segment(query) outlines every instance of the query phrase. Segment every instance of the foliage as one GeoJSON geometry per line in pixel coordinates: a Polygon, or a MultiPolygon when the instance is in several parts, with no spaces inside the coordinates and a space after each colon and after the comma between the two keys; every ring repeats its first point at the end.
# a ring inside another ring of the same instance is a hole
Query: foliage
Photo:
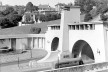
{"type": "Polygon", "coordinates": [[[38,16],[36,16],[36,19],[40,19],[39,20],[43,22],[47,21],[56,20],[61,18],[61,15],[59,14],[48,14],[44,15],[42,14],[38,16]],[[37,18],[37,17],[38,17],[39,18],[37,18]]]}
{"type": "Polygon", "coordinates": [[[100,16],[102,21],[107,21],[108,19],[108,15],[101,14],[100,16]]]}
{"type": "Polygon", "coordinates": [[[9,28],[11,24],[7,18],[3,18],[1,19],[0,20],[0,24],[1,28],[8,28],[9,25],[9,28]]]}
{"type": "Polygon", "coordinates": [[[107,20],[108,17],[103,14],[105,13],[108,11],[108,0],[75,0],[75,4],[76,6],[80,6],[80,9],[82,14],[86,14],[85,19],[85,21],[87,21],[92,18],[98,15],[98,14],[102,14],[101,16],[102,20],[107,20]],[[97,8],[93,9],[93,7],[94,6],[97,8]],[[91,15],[90,16],[90,14],[91,14],[91,15]],[[86,20],[86,18],[87,18],[87,19],[86,20]]]}
{"type": "Polygon", "coordinates": [[[28,22],[32,19],[31,18],[30,14],[26,14],[26,20],[24,21],[28,22]]]}
{"type": "Polygon", "coordinates": [[[0,16],[0,24],[1,28],[6,28],[13,27],[18,25],[18,22],[22,20],[22,16],[17,14],[19,13],[16,11],[11,7],[7,7],[6,10],[5,10],[2,12],[0,14],[1,18],[0,16]]]}
{"type": "Polygon", "coordinates": [[[22,20],[22,16],[17,14],[12,14],[8,16],[7,15],[7,19],[9,19],[9,20],[13,26],[17,26],[18,22],[22,20]]]}
{"type": "Polygon", "coordinates": [[[76,0],[75,3],[76,6],[80,6],[81,8],[80,7],[81,13],[86,13],[90,12],[95,4],[96,3],[92,0],[76,0]]]}
{"type": "Polygon", "coordinates": [[[24,15],[25,11],[26,10],[19,10],[18,13],[20,15],[24,15]]]}
{"type": "Polygon", "coordinates": [[[39,34],[41,32],[41,28],[33,27],[30,29],[31,33],[35,34],[39,34]]]}
{"type": "Polygon", "coordinates": [[[33,6],[33,11],[36,11],[34,10],[38,11],[39,7],[38,9],[38,6],[33,6]]]}
{"type": "Polygon", "coordinates": [[[7,28],[17,26],[19,21],[21,21],[22,17],[22,16],[15,14],[17,15],[12,14],[14,15],[10,15],[6,17],[0,19],[0,26],[3,28],[7,28]]]}
{"type": "Polygon", "coordinates": [[[68,6],[73,6],[73,4],[72,3],[68,3],[68,6]]]}
{"type": "Polygon", "coordinates": [[[103,13],[107,8],[108,10],[107,5],[106,3],[97,3],[97,13],[103,13]]]}
{"type": "Polygon", "coordinates": [[[5,10],[1,13],[5,16],[11,13],[13,13],[14,10],[13,7],[7,7],[6,10],[5,10]]]}
{"type": "Polygon", "coordinates": [[[38,7],[33,5],[32,2],[28,2],[26,6],[26,10],[25,11],[31,12],[36,10],[37,12],[38,8],[38,7]]]}
{"type": "Polygon", "coordinates": [[[92,19],[92,17],[90,13],[87,13],[85,16],[84,21],[86,22],[92,19]]]}
{"type": "Polygon", "coordinates": [[[30,2],[28,2],[26,6],[26,11],[28,11],[32,12],[33,10],[33,4],[30,2]]]}

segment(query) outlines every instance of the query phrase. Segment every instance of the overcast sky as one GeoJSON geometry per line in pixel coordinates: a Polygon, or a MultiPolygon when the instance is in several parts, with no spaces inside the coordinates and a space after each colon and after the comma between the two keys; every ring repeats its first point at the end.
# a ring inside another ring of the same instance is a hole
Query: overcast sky
{"type": "Polygon", "coordinates": [[[44,4],[49,4],[49,5],[54,7],[55,4],[60,3],[67,3],[65,4],[72,2],[74,2],[74,0],[0,0],[4,6],[5,5],[7,4],[8,5],[25,5],[29,2],[31,2],[35,5],[44,4]]]}

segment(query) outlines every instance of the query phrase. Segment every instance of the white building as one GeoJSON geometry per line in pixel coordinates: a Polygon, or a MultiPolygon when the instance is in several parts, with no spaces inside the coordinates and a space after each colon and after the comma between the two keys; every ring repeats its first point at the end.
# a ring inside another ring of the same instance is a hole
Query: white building
{"type": "Polygon", "coordinates": [[[15,51],[15,52],[19,52],[21,53],[23,51],[33,49],[45,49],[45,34],[47,30],[47,25],[52,24],[55,22],[56,23],[60,23],[59,19],[58,21],[52,21],[48,23],[46,22],[37,24],[22,26],[15,27],[11,28],[3,29],[0,30],[0,48],[7,47],[9,48],[7,49],[11,49],[15,51]]]}
{"type": "Polygon", "coordinates": [[[81,57],[83,60],[85,62],[89,60],[90,60],[95,63],[108,61],[108,57],[107,50],[108,52],[107,46],[108,48],[107,44],[108,40],[107,39],[107,32],[108,34],[107,29],[108,29],[107,22],[105,23],[97,21],[96,23],[96,21],[88,23],[86,22],[80,22],[80,8],[78,7],[73,7],[68,11],[64,11],[62,12],[61,23],[60,25],[56,24],[58,25],[52,25],[48,26],[48,30],[46,34],[45,33],[46,39],[46,46],[48,47],[44,48],[49,51],[51,55],[49,55],[48,60],[50,56],[51,57],[53,56],[51,56],[53,51],[59,51],[60,53],[60,59],[62,59],[62,60],[66,58],[77,58],[81,57]]]}
{"type": "MultiPolygon", "coordinates": [[[[69,8],[67,12],[67,10],[65,10],[60,14],[62,14],[61,21],[60,23],[60,21],[54,22],[56,21],[51,22],[47,22],[39,24],[28,26],[23,26],[26,28],[30,28],[35,26],[36,27],[41,28],[41,32],[39,34],[35,33],[29,34],[18,34],[18,33],[14,35],[13,34],[9,35],[6,35],[7,33],[3,35],[1,35],[0,36],[1,39],[8,39],[12,38],[16,39],[16,48],[14,49],[24,49],[29,48],[24,45],[26,44],[32,48],[42,48],[48,51],[48,55],[39,62],[46,61],[54,61],[59,57],[61,60],[69,58],[69,59],[73,58],[77,58],[81,57],[84,63],[88,62],[86,61],[98,63],[99,62],[104,62],[108,61],[108,44],[107,46],[108,40],[108,26],[107,22],[88,22],[90,23],[84,22],[80,22],[80,8],[78,7],[71,7],[69,11],[69,8]],[[28,38],[28,41],[27,43],[26,39],[24,38],[28,38]],[[47,27],[48,25],[48,29],[47,31],[47,27]],[[34,41],[34,45],[33,43],[34,41]],[[32,45],[29,45],[30,44],[32,45]]],[[[1,30],[0,33],[1,34],[3,33],[3,30],[1,30]]],[[[8,29],[5,30],[8,31],[8,29]]],[[[19,28],[18,32],[20,30],[19,28]]],[[[33,30],[34,32],[34,29],[33,30]]]]}

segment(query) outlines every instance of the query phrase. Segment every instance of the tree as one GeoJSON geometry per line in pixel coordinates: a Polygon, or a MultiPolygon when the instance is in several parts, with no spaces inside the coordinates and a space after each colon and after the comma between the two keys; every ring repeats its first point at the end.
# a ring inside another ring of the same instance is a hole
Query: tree
{"type": "MultiPolygon", "coordinates": [[[[1,28],[6,28],[10,27],[11,24],[7,18],[2,18],[1,20],[0,18],[0,22],[1,28]]],[[[11,25],[11,27],[12,27],[12,26],[11,25]]]]}
{"type": "Polygon", "coordinates": [[[46,20],[45,15],[41,14],[40,14],[38,18],[39,18],[40,21],[45,22],[46,20]]]}
{"type": "Polygon", "coordinates": [[[19,21],[23,20],[22,19],[22,16],[17,14],[13,14],[7,17],[7,18],[13,26],[17,26],[19,21]]]}
{"type": "Polygon", "coordinates": [[[22,20],[22,16],[17,14],[19,13],[12,8],[14,7],[7,7],[6,10],[5,10],[2,12],[0,12],[0,25],[2,28],[6,28],[13,27],[18,25],[18,22],[22,20]]]}
{"type": "Polygon", "coordinates": [[[31,15],[30,14],[26,14],[26,22],[30,22],[31,20],[31,15]]]}
{"type": "Polygon", "coordinates": [[[13,7],[7,7],[6,10],[5,10],[2,12],[4,16],[5,16],[13,12],[14,11],[13,7]]]}
{"type": "Polygon", "coordinates": [[[38,6],[33,6],[33,11],[38,11],[39,7],[38,9],[38,6]]]}
{"type": "Polygon", "coordinates": [[[85,16],[84,21],[86,22],[92,19],[92,17],[90,13],[87,13],[85,16]]]}
{"type": "Polygon", "coordinates": [[[5,17],[0,19],[0,26],[3,28],[7,28],[11,27],[18,26],[18,22],[22,20],[22,16],[21,16],[17,14],[13,14],[9,15],[5,17]]]}
{"type": "Polygon", "coordinates": [[[32,2],[28,2],[26,6],[26,11],[32,12],[34,10],[34,6],[33,6],[32,2]]]}
{"type": "Polygon", "coordinates": [[[17,11],[13,11],[12,14],[18,14],[18,12],[17,11]]]}
{"type": "Polygon", "coordinates": [[[38,19],[43,22],[48,21],[56,20],[61,18],[61,14],[49,13],[50,14],[47,14],[43,15],[45,14],[36,15],[35,19],[38,20],[38,19]]]}
{"type": "Polygon", "coordinates": [[[68,6],[73,6],[73,4],[72,3],[68,3],[68,6]]]}
{"type": "Polygon", "coordinates": [[[2,11],[0,11],[0,17],[3,17],[4,16],[2,11]]]}
{"type": "Polygon", "coordinates": [[[92,8],[95,4],[94,0],[75,0],[75,4],[76,6],[80,6],[81,13],[89,13],[90,11],[91,9],[92,11],[92,8]]]}
{"type": "Polygon", "coordinates": [[[100,16],[102,21],[107,21],[108,19],[108,15],[101,14],[100,16]]]}
{"type": "Polygon", "coordinates": [[[20,15],[24,15],[25,11],[23,10],[19,10],[18,13],[20,15]]]}

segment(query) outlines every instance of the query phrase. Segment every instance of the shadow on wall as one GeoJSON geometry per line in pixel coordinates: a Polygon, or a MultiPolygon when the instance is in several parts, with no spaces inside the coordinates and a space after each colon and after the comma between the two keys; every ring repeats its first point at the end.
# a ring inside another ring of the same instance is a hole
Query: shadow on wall
{"type": "Polygon", "coordinates": [[[94,60],[94,55],[92,49],[89,44],[85,41],[84,40],[81,40],[77,41],[74,45],[72,50],[72,54],[73,58],[81,57],[83,61],[89,61],[92,60],[90,61],[94,60]]]}
{"type": "Polygon", "coordinates": [[[9,39],[0,39],[0,48],[7,47],[10,49],[11,47],[11,40],[9,39]]]}
{"type": "Polygon", "coordinates": [[[58,49],[59,43],[59,39],[60,38],[56,37],[52,40],[51,49],[51,51],[56,51],[58,49]]]}

